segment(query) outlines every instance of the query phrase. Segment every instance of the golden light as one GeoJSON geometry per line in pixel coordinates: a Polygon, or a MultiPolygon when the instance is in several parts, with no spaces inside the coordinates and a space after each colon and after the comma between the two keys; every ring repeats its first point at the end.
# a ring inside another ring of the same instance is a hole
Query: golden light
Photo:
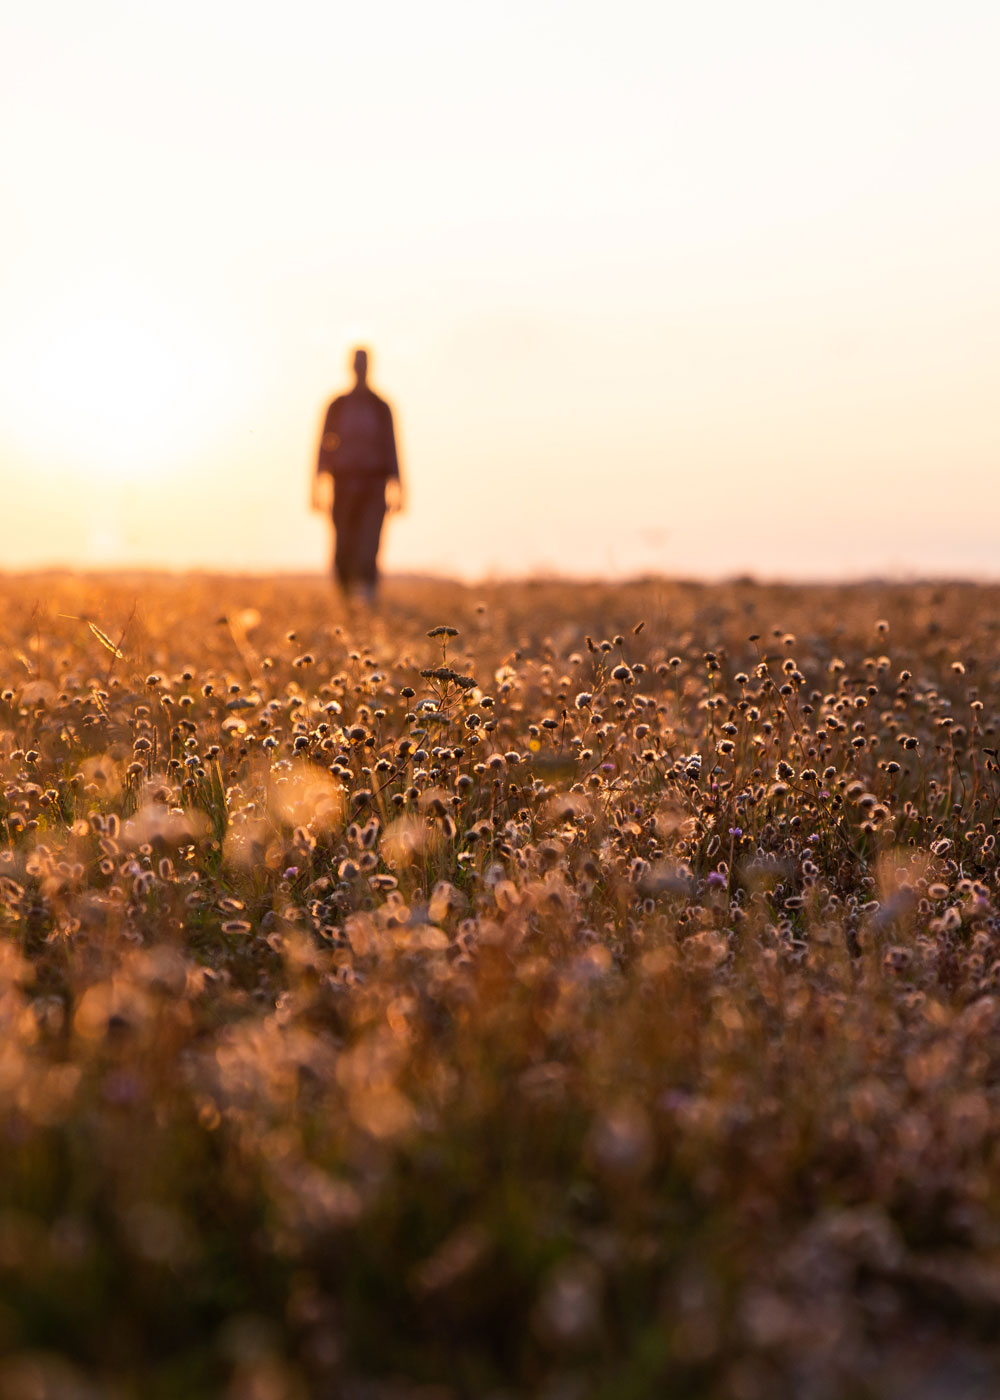
{"type": "Polygon", "coordinates": [[[168,307],[120,288],[50,306],[35,322],[23,341],[14,372],[13,414],[6,429],[35,456],[112,480],[177,466],[212,432],[213,391],[219,372],[208,360],[196,334],[168,307]]]}

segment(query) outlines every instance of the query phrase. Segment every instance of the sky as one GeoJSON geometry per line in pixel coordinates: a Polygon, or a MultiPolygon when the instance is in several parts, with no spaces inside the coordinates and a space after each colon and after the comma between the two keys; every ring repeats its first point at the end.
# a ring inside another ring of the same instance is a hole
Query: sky
{"type": "Polygon", "coordinates": [[[371,347],[373,384],[394,406],[409,509],[386,528],[384,567],[473,578],[530,574],[801,578],[1000,574],[1000,182],[998,175],[1000,8],[990,1],[884,0],[561,3],[325,3],[183,0],[157,7],[101,0],[0,0],[0,571],[52,565],[323,571],[329,562],[329,521],[308,512],[309,485],[325,403],[348,386],[351,347],[371,347]]]}

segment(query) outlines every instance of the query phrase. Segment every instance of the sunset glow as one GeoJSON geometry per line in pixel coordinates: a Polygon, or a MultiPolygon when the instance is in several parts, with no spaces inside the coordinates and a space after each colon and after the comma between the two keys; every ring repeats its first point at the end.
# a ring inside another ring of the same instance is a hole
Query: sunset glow
{"type": "Polygon", "coordinates": [[[39,317],[26,337],[18,364],[13,368],[13,399],[7,430],[26,452],[43,460],[64,460],[84,468],[91,481],[170,471],[185,452],[204,445],[211,425],[211,409],[190,328],[174,323],[161,311],[104,296],[74,302],[39,317]]]}
{"type": "Polygon", "coordinates": [[[13,201],[0,231],[0,444],[6,499],[0,526],[0,565],[125,563],[244,570],[326,568],[328,528],[305,509],[320,416],[330,395],[348,385],[347,356],[358,339],[373,346],[372,382],[394,405],[411,509],[388,530],[386,567],[477,575],[513,572],[817,575],[993,572],[1000,424],[994,406],[1000,295],[994,141],[1000,106],[992,71],[1000,25],[994,6],[846,5],[831,13],[781,2],[700,10],[626,3],[609,29],[604,7],[512,4],[499,15],[449,3],[337,14],[307,2],[280,21],[261,6],[179,4],[166,11],[46,0],[5,23],[0,176],[13,201]]]}
{"type": "Polygon", "coordinates": [[[463,1400],[654,1400],[989,1400],[1000,1374],[1000,565],[1000,4],[995,0],[616,0],[420,1],[28,0],[0,26],[0,1400],[463,1400]]]}

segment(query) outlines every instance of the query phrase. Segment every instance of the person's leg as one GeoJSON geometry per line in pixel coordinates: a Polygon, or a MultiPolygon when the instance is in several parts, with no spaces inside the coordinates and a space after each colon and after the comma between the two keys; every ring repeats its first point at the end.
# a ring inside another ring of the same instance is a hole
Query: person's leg
{"type": "Polygon", "coordinates": [[[357,573],[355,561],[358,526],[358,492],[354,484],[342,480],[336,484],[333,505],[334,556],[333,569],[335,579],[344,595],[348,595],[357,573]]]}
{"type": "Polygon", "coordinates": [[[381,534],[386,508],[384,482],[365,489],[364,498],[359,508],[357,520],[355,565],[357,579],[364,595],[370,602],[374,600],[378,581],[377,560],[381,534]]]}

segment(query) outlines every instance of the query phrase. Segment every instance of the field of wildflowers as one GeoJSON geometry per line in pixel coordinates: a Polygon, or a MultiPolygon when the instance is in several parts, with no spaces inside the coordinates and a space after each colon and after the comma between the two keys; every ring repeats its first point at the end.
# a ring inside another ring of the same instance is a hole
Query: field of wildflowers
{"type": "Polygon", "coordinates": [[[457,1400],[461,1397],[974,1400],[1000,1386],[1000,656],[1000,589],[947,585],[788,588],[754,584],[391,584],[377,616],[341,613],[322,580],[41,577],[0,580],[0,1392],[15,1400],[225,1396],[230,1400],[457,1400]]]}

